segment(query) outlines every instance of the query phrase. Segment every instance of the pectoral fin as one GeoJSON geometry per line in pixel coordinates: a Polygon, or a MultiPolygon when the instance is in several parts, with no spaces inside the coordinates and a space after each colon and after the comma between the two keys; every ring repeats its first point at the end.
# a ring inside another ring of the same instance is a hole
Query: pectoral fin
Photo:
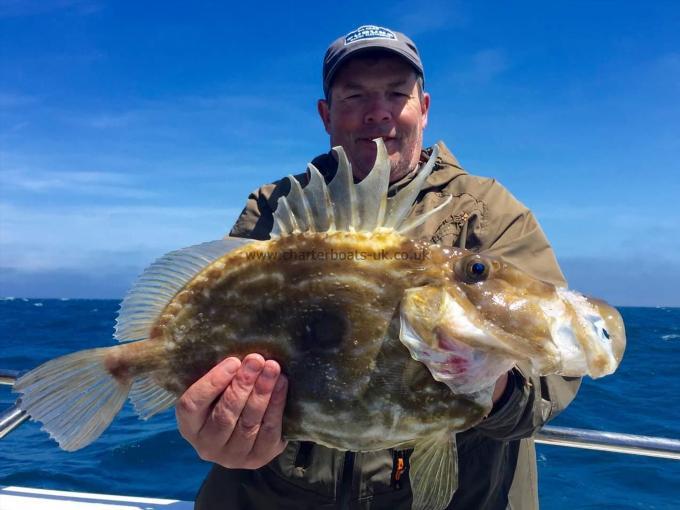
{"type": "Polygon", "coordinates": [[[410,481],[413,494],[412,510],[442,510],[449,504],[457,487],[458,481],[457,455],[455,435],[451,433],[443,433],[440,435],[429,437],[417,443],[410,458],[410,481]]]}

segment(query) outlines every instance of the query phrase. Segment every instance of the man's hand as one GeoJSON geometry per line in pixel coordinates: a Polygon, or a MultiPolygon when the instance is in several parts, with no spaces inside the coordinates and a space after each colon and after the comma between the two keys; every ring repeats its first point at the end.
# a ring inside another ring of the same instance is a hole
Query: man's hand
{"type": "Polygon", "coordinates": [[[192,385],[180,398],[175,409],[180,433],[196,450],[202,459],[216,463],[228,468],[255,469],[268,463],[285,449],[287,443],[282,440],[282,421],[287,389],[287,378],[280,373],[280,366],[276,361],[264,359],[260,354],[250,354],[241,361],[233,357],[225,359],[192,385]]]}

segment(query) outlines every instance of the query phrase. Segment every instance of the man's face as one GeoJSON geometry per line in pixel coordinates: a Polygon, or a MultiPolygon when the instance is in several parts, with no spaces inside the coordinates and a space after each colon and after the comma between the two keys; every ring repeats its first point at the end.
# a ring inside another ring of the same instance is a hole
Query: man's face
{"type": "Polygon", "coordinates": [[[376,158],[376,145],[372,140],[381,136],[385,142],[391,164],[391,182],[396,181],[415,168],[419,161],[422,144],[423,130],[426,126],[430,99],[426,93],[420,98],[414,69],[400,57],[385,54],[370,58],[351,58],[337,73],[330,92],[330,104],[324,100],[319,100],[318,109],[326,130],[330,136],[331,146],[342,146],[351,162],[355,178],[362,180],[370,171],[376,158]]]}

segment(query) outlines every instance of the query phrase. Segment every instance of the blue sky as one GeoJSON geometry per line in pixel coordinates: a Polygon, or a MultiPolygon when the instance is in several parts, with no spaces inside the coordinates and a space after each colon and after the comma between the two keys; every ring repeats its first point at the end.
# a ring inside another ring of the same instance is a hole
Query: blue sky
{"type": "Polygon", "coordinates": [[[229,229],[251,189],[301,168],[329,145],[316,111],[322,55],[331,40],[363,24],[380,24],[408,33],[418,44],[426,70],[426,87],[433,97],[425,142],[445,141],[469,172],[497,178],[537,214],[573,287],[621,305],[680,305],[680,35],[680,5],[676,2],[380,2],[296,3],[297,9],[277,3],[175,2],[149,3],[63,0],[0,1],[0,295],[36,297],[121,297],[136,275],[151,261],[169,250],[220,237],[229,229]]]}

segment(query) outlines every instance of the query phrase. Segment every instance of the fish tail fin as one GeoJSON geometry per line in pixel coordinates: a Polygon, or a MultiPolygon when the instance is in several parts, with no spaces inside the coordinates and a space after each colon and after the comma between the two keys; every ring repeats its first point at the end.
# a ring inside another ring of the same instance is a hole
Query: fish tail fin
{"type": "Polygon", "coordinates": [[[99,437],[122,407],[130,390],[132,381],[127,378],[117,378],[106,368],[105,359],[110,348],[95,348],[63,356],[47,362],[24,375],[15,382],[13,391],[21,394],[17,406],[27,413],[31,419],[41,422],[45,431],[66,451],[74,451],[86,446],[99,437]]]}

